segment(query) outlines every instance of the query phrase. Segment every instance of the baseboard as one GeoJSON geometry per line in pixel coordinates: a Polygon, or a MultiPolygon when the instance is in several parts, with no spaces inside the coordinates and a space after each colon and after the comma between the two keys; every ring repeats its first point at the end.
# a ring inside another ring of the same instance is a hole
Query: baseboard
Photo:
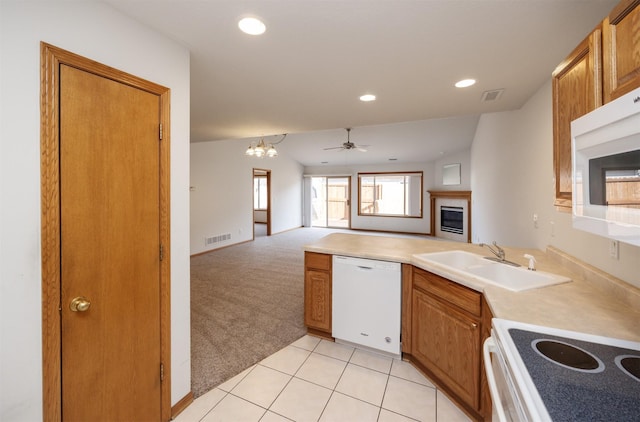
{"type": "Polygon", "coordinates": [[[193,393],[191,391],[186,395],[173,406],[171,410],[171,418],[174,419],[192,403],[193,403],[194,399],[193,393]]]}

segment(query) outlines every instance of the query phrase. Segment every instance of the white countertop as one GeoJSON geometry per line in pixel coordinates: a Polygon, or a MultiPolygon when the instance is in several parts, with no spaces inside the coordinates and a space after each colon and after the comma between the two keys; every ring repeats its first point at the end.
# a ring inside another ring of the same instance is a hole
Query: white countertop
{"type": "MultiPolygon", "coordinates": [[[[491,285],[472,278],[466,279],[457,274],[451,279],[483,293],[495,317],[539,325],[640,342],[640,290],[555,249],[550,248],[545,252],[537,250],[504,247],[508,260],[527,266],[528,260],[523,257],[525,253],[535,256],[539,270],[572,278],[572,282],[520,292],[515,292],[491,285]]],[[[492,256],[487,249],[473,244],[436,240],[359,234],[332,233],[314,243],[304,247],[305,251],[383,260],[410,264],[446,277],[441,268],[433,268],[428,262],[415,258],[415,254],[453,250],[462,250],[486,256],[492,256]]]]}

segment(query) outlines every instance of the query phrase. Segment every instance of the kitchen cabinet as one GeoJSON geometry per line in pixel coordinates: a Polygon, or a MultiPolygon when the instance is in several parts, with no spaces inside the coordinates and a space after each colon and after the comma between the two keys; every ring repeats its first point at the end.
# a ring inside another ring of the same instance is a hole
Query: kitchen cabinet
{"type": "Polygon", "coordinates": [[[572,204],[572,170],[571,147],[571,121],[589,112],[602,105],[601,49],[602,39],[602,31],[600,25],[590,35],[585,38],[555,70],[552,75],[553,119],[553,163],[555,183],[555,205],[558,210],[570,212],[572,204]]]}
{"type": "Polygon", "coordinates": [[[571,212],[572,201],[571,121],[603,105],[640,86],[640,17],[640,0],[622,0],[611,12],[571,53],[555,70],[552,75],[553,117],[553,162],[555,182],[555,205],[558,210],[571,212]]]}
{"type": "Polygon", "coordinates": [[[315,333],[319,335],[331,337],[332,327],[332,255],[310,252],[305,252],[304,296],[304,322],[311,333],[315,333]]]}
{"type": "Polygon", "coordinates": [[[475,419],[482,420],[490,413],[490,402],[487,398],[486,383],[483,372],[481,347],[484,340],[489,335],[491,316],[481,293],[467,288],[449,280],[418,268],[414,268],[412,283],[413,287],[411,306],[411,360],[430,377],[475,419]]]}
{"type": "Polygon", "coordinates": [[[609,102],[640,86],[640,0],[622,0],[603,21],[603,69],[604,103],[609,102]]]}

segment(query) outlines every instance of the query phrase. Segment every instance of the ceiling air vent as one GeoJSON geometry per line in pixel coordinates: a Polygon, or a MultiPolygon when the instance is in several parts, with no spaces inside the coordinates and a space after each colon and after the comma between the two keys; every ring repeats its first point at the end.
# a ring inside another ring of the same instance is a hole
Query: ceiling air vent
{"type": "Polygon", "coordinates": [[[482,94],[481,101],[482,102],[489,102],[498,100],[501,96],[504,91],[504,89],[498,89],[494,90],[486,91],[482,94]]]}

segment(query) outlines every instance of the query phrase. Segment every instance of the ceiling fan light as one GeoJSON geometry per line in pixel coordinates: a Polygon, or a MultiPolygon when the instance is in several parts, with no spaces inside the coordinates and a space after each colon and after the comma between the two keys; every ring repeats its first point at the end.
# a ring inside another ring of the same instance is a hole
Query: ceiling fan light
{"type": "Polygon", "coordinates": [[[376,100],[376,96],[372,94],[366,94],[359,97],[359,99],[363,102],[369,102],[374,101],[376,100]]]}

